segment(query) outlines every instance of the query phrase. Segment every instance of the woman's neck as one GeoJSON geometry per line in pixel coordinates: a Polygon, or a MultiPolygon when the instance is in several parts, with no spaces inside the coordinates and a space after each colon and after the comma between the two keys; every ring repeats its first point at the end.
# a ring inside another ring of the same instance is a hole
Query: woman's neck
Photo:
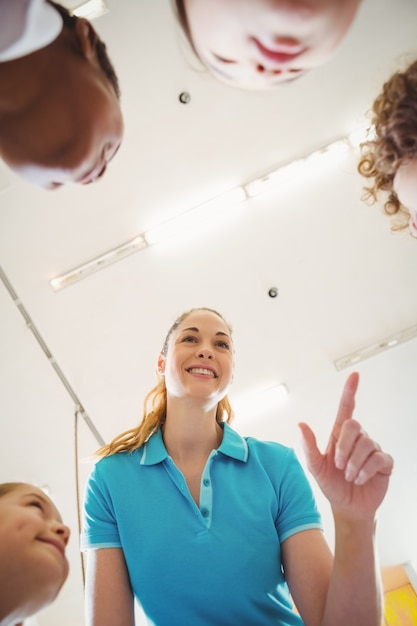
{"type": "Polygon", "coordinates": [[[212,450],[218,448],[222,439],[223,431],[216,421],[216,407],[207,410],[194,406],[176,406],[175,401],[168,404],[166,418],[163,428],[163,436],[165,445],[170,456],[175,460],[187,461],[200,459],[205,461],[212,450]]]}

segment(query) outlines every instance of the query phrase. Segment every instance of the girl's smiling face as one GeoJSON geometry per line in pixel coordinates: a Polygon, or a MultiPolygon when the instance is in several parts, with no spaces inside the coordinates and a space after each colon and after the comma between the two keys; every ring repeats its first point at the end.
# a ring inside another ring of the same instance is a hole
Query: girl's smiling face
{"type": "Polygon", "coordinates": [[[38,611],[52,602],[58,594],[68,575],[69,567],[65,552],[71,530],[64,524],[56,508],[52,502],[42,491],[31,485],[19,484],[0,497],[0,580],[3,589],[15,581],[17,606],[28,616],[38,611]]]}
{"type": "Polygon", "coordinates": [[[193,46],[199,57],[215,77],[226,83],[246,89],[267,89],[295,78],[328,60],[345,35],[355,16],[360,0],[183,0],[193,46]]]}

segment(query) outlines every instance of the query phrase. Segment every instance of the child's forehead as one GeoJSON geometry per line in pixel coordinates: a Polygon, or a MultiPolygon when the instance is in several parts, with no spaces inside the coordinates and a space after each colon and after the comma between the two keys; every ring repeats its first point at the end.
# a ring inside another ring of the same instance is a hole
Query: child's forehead
{"type": "Polygon", "coordinates": [[[11,495],[15,494],[17,498],[21,499],[25,498],[36,497],[40,499],[45,505],[54,517],[61,521],[61,516],[58,510],[53,502],[49,496],[41,489],[33,485],[27,484],[21,484],[14,489],[7,495],[11,495]]]}

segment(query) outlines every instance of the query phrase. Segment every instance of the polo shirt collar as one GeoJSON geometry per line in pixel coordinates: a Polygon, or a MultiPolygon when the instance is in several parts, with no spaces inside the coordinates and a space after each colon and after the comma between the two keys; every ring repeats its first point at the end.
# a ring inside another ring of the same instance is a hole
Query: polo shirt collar
{"type": "MultiPolygon", "coordinates": [[[[224,431],[223,439],[217,451],[223,454],[239,461],[246,462],[248,457],[248,446],[246,440],[229,426],[225,421],[220,424],[224,431]]],[[[140,462],[141,465],[152,465],[157,464],[165,460],[169,456],[163,441],[161,429],[158,429],[147,441],[144,445],[142,455],[140,462]]]]}
{"type": "Polygon", "coordinates": [[[222,422],[220,425],[224,431],[223,439],[218,449],[218,452],[240,461],[246,462],[248,458],[248,446],[246,440],[239,434],[231,428],[227,422],[222,422]]]}

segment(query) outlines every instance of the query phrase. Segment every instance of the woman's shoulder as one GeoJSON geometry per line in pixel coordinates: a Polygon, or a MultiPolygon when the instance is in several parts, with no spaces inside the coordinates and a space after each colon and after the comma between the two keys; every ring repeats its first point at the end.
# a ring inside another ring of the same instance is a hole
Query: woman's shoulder
{"type": "Polygon", "coordinates": [[[294,449],[279,442],[270,440],[264,440],[249,436],[245,437],[245,438],[249,451],[266,458],[282,460],[295,455],[294,449]]]}
{"type": "Polygon", "coordinates": [[[109,469],[113,470],[118,467],[124,467],[140,465],[140,463],[143,453],[143,446],[132,451],[123,451],[115,453],[99,458],[95,463],[95,469],[101,472],[105,472],[109,469]]]}

